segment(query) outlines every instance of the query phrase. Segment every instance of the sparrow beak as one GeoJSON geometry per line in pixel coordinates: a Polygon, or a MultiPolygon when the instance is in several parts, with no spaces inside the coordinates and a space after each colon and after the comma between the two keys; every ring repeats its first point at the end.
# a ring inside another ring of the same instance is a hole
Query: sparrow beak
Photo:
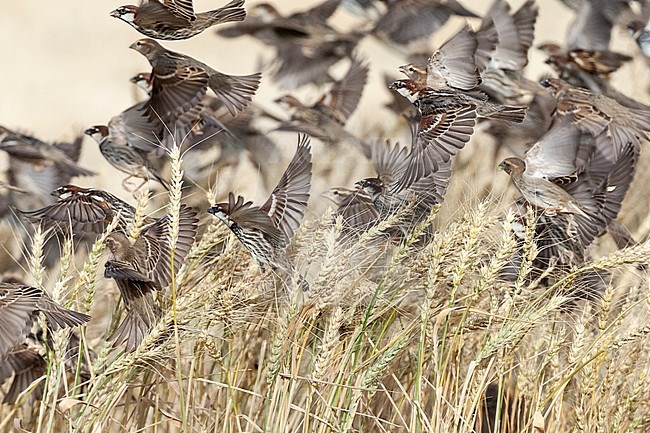
{"type": "Polygon", "coordinates": [[[396,90],[397,86],[396,88],[396,82],[390,82],[392,83],[388,84],[388,89],[392,90],[396,90]]]}
{"type": "Polygon", "coordinates": [[[120,11],[117,9],[114,10],[110,12],[110,14],[111,17],[119,18],[121,15],[120,11]]]}
{"type": "Polygon", "coordinates": [[[540,81],[540,85],[541,85],[546,88],[552,87],[551,86],[551,84],[549,80],[547,79],[545,79],[540,81]]]}
{"type": "MultiPolygon", "coordinates": [[[[407,76],[407,77],[409,76],[407,68],[405,65],[403,65],[398,68],[400,72],[407,76]]],[[[390,89],[390,84],[389,87],[390,89]]]]}
{"type": "Polygon", "coordinates": [[[130,49],[137,50],[137,42],[135,42],[129,46],[130,49]]]}
{"type": "Polygon", "coordinates": [[[92,136],[94,134],[98,132],[97,128],[92,127],[85,130],[84,133],[86,135],[92,136]]]}
{"type": "Polygon", "coordinates": [[[217,211],[215,207],[213,206],[211,206],[207,208],[207,212],[210,214],[211,214],[215,215],[217,211]]]}

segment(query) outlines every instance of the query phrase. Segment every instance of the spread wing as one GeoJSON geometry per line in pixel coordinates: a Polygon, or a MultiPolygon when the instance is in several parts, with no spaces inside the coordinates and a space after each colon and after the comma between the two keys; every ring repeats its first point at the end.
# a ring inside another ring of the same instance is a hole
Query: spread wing
{"type": "Polygon", "coordinates": [[[289,238],[273,221],[269,216],[269,212],[252,205],[251,201],[245,202],[243,197],[239,195],[235,201],[234,194],[229,193],[229,218],[239,226],[244,229],[261,231],[279,245],[284,246],[288,244],[289,238]]]}
{"type": "Polygon", "coordinates": [[[368,76],[368,66],[361,61],[355,58],[352,62],[349,70],[343,79],[335,84],[332,88],[329,93],[330,100],[328,104],[332,112],[336,114],[340,122],[344,124],[357,107],[362,95],[368,76]]]}
{"type": "Polygon", "coordinates": [[[311,182],[312,170],[310,138],[301,134],[296,152],[292,160],[269,198],[261,208],[268,216],[275,226],[281,229],[289,240],[298,228],[306,210],[311,182]]]}
{"type": "Polygon", "coordinates": [[[441,164],[450,160],[451,156],[456,155],[470,139],[476,123],[476,106],[468,105],[438,113],[422,114],[418,127],[414,135],[412,147],[404,176],[398,186],[400,190],[406,188],[419,179],[427,176],[431,173],[438,170],[441,164]]]}
{"type": "MultiPolygon", "coordinates": [[[[183,19],[187,21],[194,21],[196,18],[193,8],[193,4],[192,0],[164,0],[164,4],[167,9],[173,14],[179,18],[183,19]]],[[[157,3],[157,1],[151,1],[148,3],[157,3]]]]}
{"type": "Polygon", "coordinates": [[[38,302],[44,293],[41,290],[33,287],[23,286],[16,286],[5,284],[0,284],[0,361],[4,359],[8,352],[16,345],[23,342],[30,330],[38,302]]]}
{"type": "Polygon", "coordinates": [[[440,47],[429,59],[427,63],[427,85],[433,88],[450,86],[459,89],[466,90],[470,90],[476,87],[481,81],[478,69],[474,61],[475,54],[478,47],[478,42],[475,33],[466,25],[451,38],[440,47]]]}

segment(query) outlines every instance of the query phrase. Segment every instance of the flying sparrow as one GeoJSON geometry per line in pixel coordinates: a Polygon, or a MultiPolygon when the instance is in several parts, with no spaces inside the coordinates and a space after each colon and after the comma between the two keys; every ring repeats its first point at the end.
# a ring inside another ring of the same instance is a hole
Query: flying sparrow
{"type": "Polygon", "coordinates": [[[159,118],[166,124],[174,124],[178,117],[185,113],[200,103],[209,87],[226,106],[233,116],[244,109],[248,105],[257,89],[261,77],[260,73],[244,76],[233,76],[224,74],[217,71],[205,64],[185,55],[167,50],[155,41],[151,39],[141,39],[129,46],[140,53],[148,59],[152,67],[152,94],[145,111],[149,119],[159,118]]]}
{"type": "Polygon", "coordinates": [[[170,220],[168,216],[162,217],[143,229],[133,245],[122,231],[111,232],[105,242],[111,253],[110,259],[106,262],[104,276],[115,280],[123,300],[126,313],[125,318],[109,338],[117,344],[125,344],[127,350],[134,350],[163,314],[154,297],[154,293],[166,287],[171,281],[172,275],[180,269],[195,240],[198,223],[195,210],[182,205],[179,216],[179,234],[175,249],[172,252],[169,242],[169,230],[170,220]]]}
{"type": "Polygon", "coordinates": [[[143,179],[142,183],[138,188],[142,186],[147,180],[152,179],[158,181],[165,189],[169,189],[169,185],[152,167],[144,153],[126,142],[127,136],[114,129],[110,131],[109,127],[102,125],[98,125],[86,129],[85,134],[91,136],[99,145],[100,151],[106,160],[115,168],[129,175],[123,182],[123,186],[132,177],[143,179]]]}
{"type": "MultiPolygon", "coordinates": [[[[34,223],[41,224],[45,230],[53,227],[60,230],[66,230],[70,228],[73,234],[101,234],[115,218],[119,219],[116,229],[126,233],[129,227],[133,223],[135,216],[135,208],[117,197],[103,190],[97,189],[84,188],[74,185],[65,185],[54,190],[51,194],[58,198],[57,203],[32,211],[20,211],[24,216],[34,223]]],[[[152,221],[145,219],[145,225],[152,221]]]]}
{"type": "Polygon", "coordinates": [[[139,6],[129,5],[122,6],[112,11],[110,15],[127,23],[144,35],[155,39],[170,40],[188,39],[202,32],[209,27],[223,23],[241,21],[245,19],[246,13],[243,7],[244,0],[233,0],[223,7],[212,11],[201,13],[194,13],[192,0],[147,0],[139,6]]]}
{"type": "Polygon", "coordinates": [[[289,273],[290,267],[286,264],[285,249],[298,228],[306,210],[310,187],[312,170],[310,139],[306,136],[299,136],[298,146],[295,154],[280,180],[267,200],[262,206],[254,206],[251,201],[245,202],[243,197],[239,196],[235,199],[234,193],[229,193],[228,203],[219,203],[208,208],[208,212],[214,215],[230,229],[258,263],[263,273],[265,264],[289,273]]]}
{"type": "Polygon", "coordinates": [[[31,327],[36,320],[39,312],[43,313],[50,330],[55,331],[61,328],[77,326],[89,321],[91,317],[85,314],[64,308],[50,298],[43,290],[34,287],[6,282],[0,282],[0,362],[4,359],[12,348],[19,344],[23,343],[30,331],[31,327]]]}

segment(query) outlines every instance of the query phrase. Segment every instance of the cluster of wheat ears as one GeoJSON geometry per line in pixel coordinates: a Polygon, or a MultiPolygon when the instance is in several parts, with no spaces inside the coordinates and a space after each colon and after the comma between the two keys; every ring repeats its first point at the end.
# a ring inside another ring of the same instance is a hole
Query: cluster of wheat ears
{"type": "MultiPolygon", "coordinates": [[[[58,331],[47,351],[47,373],[22,394],[15,406],[0,405],[0,431],[63,432],[177,431],[182,432],[516,432],[600,432],[647,431],[650,426],[650,324],[650,295],[644,267],[650,260],[649,243],[599,256],[597,247],[595,260],[573,270],[549,269],[545,275],[531,279],[532,262],[537,253],[531,222],[516,280],[504,282],[499,276],[517,247],[512,235],[514,215],[494,197],[470,203],[446,222],[435,210],[427,221],[399,246],[388,246],[380,233],[401,216],[397,215],[361,236],[358,242],[340,242],[342,222],[333,218],[331,210],[304,223],[288,251],[296,264],[296,274],[309,274],[309,291],[287,291],[284,279],[260,274],[257,266],[227,228],[213,219],[161,299],[165,315],[137,350],[129,353],[104,341],[118,320],[104,304],[115,299],[109,282],[100,278],[104,236],[86,252],[75,251],[73,242],[62,242],[59,277],[47,282],[41,262],[46,234],[35,232],[28,272],[37,284],[53,285],[52,296],[63,304],[93,314],[93,323],[81,329],[80,359],[74,375],[65,364],[68,330],[58,331]],[[590,300],[575,299],[581,274],[595,269],[612,271],[616,277],[606,290],[590,300]],[[80,380],[81,362],[90,363],[90,381],[80,380]],[[42,382],[46,386],[41,401],[34,400],[31,391],[42,382]],[[420,236],[429,225],[436,226],[435,236],[420,236]],[[539,284],[552,272],[552,286],[539,284]]],[[[181,199],[182,161],[178,151],[172,155],[172,186],[166,211],[171,215],[172,239],[181,199]]],[[[138,235],[138,218],[143,218],[150,198],[142,195],[132,236],[138,235]]]]}

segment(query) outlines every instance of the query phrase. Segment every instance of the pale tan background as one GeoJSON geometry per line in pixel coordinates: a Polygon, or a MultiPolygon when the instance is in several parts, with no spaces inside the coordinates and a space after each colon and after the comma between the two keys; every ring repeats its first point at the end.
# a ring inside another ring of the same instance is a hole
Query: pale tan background
{"type": "MultiPolygon", "coordinates": [[[[62,1],[23,0],[10,2],[5,0],[0,17],[0,53],[2,73],[0,77],[0,123],[10,128],[32,133],[45,140],[69,139],[75,132],[94,124],[102,124],[143,97],[127,79],[136,73],[150,69],[146,59],[127,47],[142,36],[126,24],[108,15],[110,11],[123,3],[119,1],[66,0],[62,1]]],[[[366,90],[359,109],[349,123],[349,129],[355,133],[377,135],[395,123],[395,116],[383,109],[383,104],[391,98],[383,86],[382,73],[392,71],[397,76],[397,68],[405,59],[396,51],[386,47],[373,38],[365,38],[359,49],[371,64],[371,84],[366,90]]],[[[202,34],[188,41],[162,42],[167,48],[190,55],[224,72],[238,74],[254,73],[262,56],[268,59],[272,52],[249,37],[232,40],[219,40],[211,29],[202,34]]],[[[538,1],[540,8],[536,41],[562,39],[574,13],[555,0],[538,1]]],[[[128,197],[120,186],[123,175],[108,165],[101,157],[94,142],[86,137],[81,163],[102,173],[97,179],[76,180],[81,184],[107,188],[128,197]]],[[[256,181],[254,172],[247,171],[228,183],[238,191],[251,193],[258,198],[267,193],[256,181]]],[[[281,93],[268,79],[264,79],[255,101],[277,114],[284,115],[271,101],[281,93]]],[[[628,91],[640,68],[638,63],[617,73],[616,82],[623,84],[622,90],[628,91]]],[[[533,48],[531,52],[530,76],[535,77],[550,71],[539,52],[533,48]]],[[[303,9],[318,2],[310,1],[271,1],[284,13],[303,9]]],[[[338,11],[331,22],[336,27],[345,29],[359,22],[346,11],[338,11]]],[[[461,20],[453,20],[434,36],[432,47],[442,42],[450,32],[459,27],[461,20]]],[[[634,52],[634,45],[621,30],[616,30],[614,37],[626,52],[634,52]]],[[[222,6],[226,1],[195,0],[195,10],[201,11],[222,6]]],[[[295,138],[275,133],[271,136],[289,142],[281,144],[287,158],[295,147],[295,138]]],[[[482,13],[491,1],[467,0],[462,4],[476,12],[482,13]]],[[[298,93],[312,102],[323,89],[305,88],[298,93]]],[[[315,192],[331,186],[315,180],[315,192]]],[[[512,1],[516,8],[522,2],[512,1]]],[[[643,100],[648,98],[645,94],[638,96],[643,100]]],[[[256,2],[247,2],[248,7],[256,2]]]]}

